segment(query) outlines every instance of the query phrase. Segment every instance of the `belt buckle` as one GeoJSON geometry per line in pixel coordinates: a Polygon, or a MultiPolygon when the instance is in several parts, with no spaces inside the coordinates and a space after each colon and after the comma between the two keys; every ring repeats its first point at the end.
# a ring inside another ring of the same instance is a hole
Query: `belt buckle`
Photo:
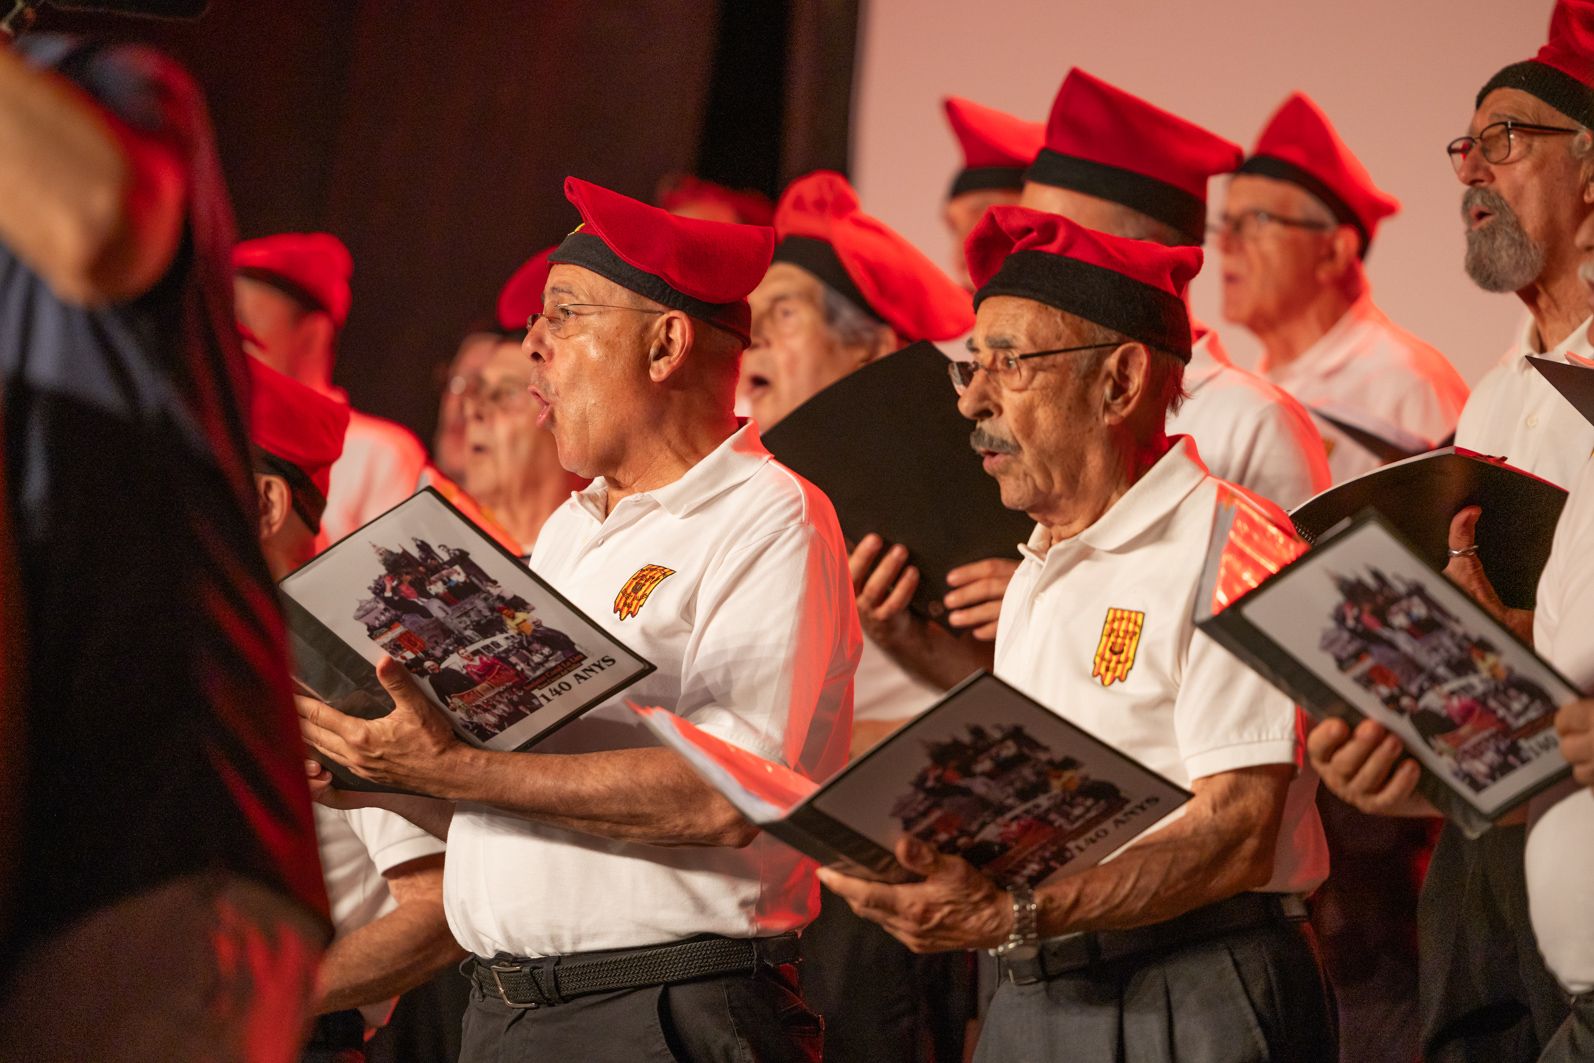
{"type": "Polygon", "coordinates": [[[515,973],[523,970],[519,965],[494,964],[487,965],[495,987],[502,1002],[508,1007],[519,1010],[535,1010],[540,1006],[537,1002],[519,1003],[510,999],[501,979],[501,973],[515,973]]]}

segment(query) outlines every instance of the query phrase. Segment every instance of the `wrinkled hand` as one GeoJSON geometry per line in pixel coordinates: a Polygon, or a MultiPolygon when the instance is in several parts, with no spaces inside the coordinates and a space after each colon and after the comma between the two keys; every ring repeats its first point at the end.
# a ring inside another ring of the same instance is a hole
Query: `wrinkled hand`
{"type": "Polygon", "coordinates": [[[439,710],[421,692],[404,666],[391,658],[384,658],[377,666],[377,676],[395,703],[393,711],[379,719],[365,720],[343,714],[320,701],[300,695],[295,697],[303,739],[310,745],[361,776],[375,782],[441,796],[438,785],[448,779],[453,758],[470,748],[460,742],[439,710]]]}
{"type": "Polygon", "coordinates": [[[1560,746],[1563,756],[1573,767],[1574,778],[1582,785],[1594,787],[1594,699],[1581,699],[1564,704],[1557,713],[1555,720],[1556,729],[1560,737],[1560,746]]]}
{"type": "Polygon", "coordinates": [[[946,578],[951,589],[943,600],[948,610],[947,621],[952,627],[970,629],[974,638],[987,642],[995,641],[999,615],[1004,594],[1019,564],[1017,559],[991,558],[957,567],[949,571],[946,578]]]}
{"type": "MultiPolygon", "coordinates": [[[[1485,610],[1527,642],[1532,643],[1533,612],[1509,607],[1501,600],[1486,573],[1478,555],[1474,553],[1458,557],[1450,556],[1443,574],[1480,604],[1485,610]]],[[[1454,515],[1449,528],[1448,545],[1451,551],[1470,549],[1476,545],[1476,526],[1482,514],[1482,508],[1474,505],[1463,508],[1454,515]]]]}
{"type": "Polygon", "coordinates": [[[961,858],[944,855],[911,837],[904,837],[896,847],[897,858],[904,867],[926,877],[922,882],[903,885],[887,885],[849,876],[826,867],[818,872],[824,885],[843,898],[855,913],[880,925],[915,953],[997,947],[1008,939],[1013,921],[1011,897],[961,858]]]}
{"type": "Polygon", "coordinates": [[[869,534],[854,548],[848,560],[861,624],[865,634],[900,665],[921,678],[946,690],[975,670],[992,666],[990,647],[969,634],[957,635],[912,613],[909,606],[921,579],[918,569],[908,563],[908,550],[900,545],[889,546],[877,535],[869,534]]]}
{"type": "Polygon", "coordinates": [[[1308,735],[1307,752],[1313,766],[1324,783],[1336,796],[1364,813],[1383,815],[1411,814],[1421,810],[1422,799],[1414,795],[1420,773],[1416,761],[1404,755],[1404,748],[1398,737],[1373,720],[1364,720],[1352,731],[1342,719],[1328,719],[1317,724],[1308,735]]]}

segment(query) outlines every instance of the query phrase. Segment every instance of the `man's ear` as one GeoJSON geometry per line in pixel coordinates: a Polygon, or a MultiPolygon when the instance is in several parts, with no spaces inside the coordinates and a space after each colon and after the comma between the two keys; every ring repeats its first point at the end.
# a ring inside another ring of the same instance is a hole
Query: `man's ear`
{"type": "Polygon", "coordinates": [[[264,542],[274,538],[293,516],[291,491],[287,483],[282,477],[269,474],[255,473],[260,524],[259,531],[260,540],[264,542]]]}
{"type": "Polygon", "coordinates": [[[903,345],[896,333],[889,326],[882,324],[875,331],[870,343],[864,350],[859,366],[871,363],[896,351],[903,345]]]}
{"type": "Polygon", "coordinates": [[[1136,341],[1127,341],[1109,353],[1103,363],[1101,380],[1103,413],[1107,424],[1121,424],[1129,418],[1149,389],[1150,379],[1151,353],[1145,345],[1136,341]]]}
{"type": "Polygon", "coordinates": [[[1361,243],[1359,233],[1352,225],[1340,225],[1331,234],[1328,247],[1328,264],[1336,278],[1344,275],[1360,258],[1361,243]]]}
{"type": "Polygon", "coordinates": [[[680,311],[671,310],[658,317],[648,354],[648,370],[650,379],[656,383],[662,382],[680,370],[695,343],[695,332],[698,325],[690,316],[680,311]]]}

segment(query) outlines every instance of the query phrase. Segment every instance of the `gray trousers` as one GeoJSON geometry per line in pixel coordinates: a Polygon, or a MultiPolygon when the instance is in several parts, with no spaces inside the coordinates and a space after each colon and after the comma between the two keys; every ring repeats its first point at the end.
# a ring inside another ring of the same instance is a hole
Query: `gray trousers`
{"type": "Polygon", "coordinates": [[[795,967],[764,968],[752,975],[728,975],[677,984],[582,997],[558,1006],[520,1010],[473,989],[463,1022],[460,1063],[554,1063],[568,1060],[583,1063],[819,1063],[822,1049],[822,1025],[797,991],[795,967]]]}
{"type": "Polygon", "coordinates": [[[992,1002],[975,1055],[975,1063],[1048,1063],[1073,1060],[1095,1063],[1336,1063],[1337,1041],[1331,1003],[1307,929],[1297,925],[1275,925],[1225,935],[1165,953],[1104,966],[1025,986],[1002,981],[992,1002]]]}

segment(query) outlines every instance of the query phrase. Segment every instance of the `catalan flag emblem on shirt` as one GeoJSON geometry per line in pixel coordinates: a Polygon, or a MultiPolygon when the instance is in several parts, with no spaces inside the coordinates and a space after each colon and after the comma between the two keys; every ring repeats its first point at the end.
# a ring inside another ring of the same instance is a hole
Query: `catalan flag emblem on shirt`
{"type": "Polygon", "coordinates": [[[656,587],[665,579],[674,574],[674,570],[661,565],[652,564],[641,567],[623,586],[614,600],[613,610],[620,620],[626,620],[636,616],[656,587]]]}
{"type": "Polygon", "coordinates": [[[1145,616],[1144,612],[1119,608],[1108,608],[1095,658],[1092,675],[1106,688],[1116,682],[1126,680],[1134,664],[1145,616]]]}

